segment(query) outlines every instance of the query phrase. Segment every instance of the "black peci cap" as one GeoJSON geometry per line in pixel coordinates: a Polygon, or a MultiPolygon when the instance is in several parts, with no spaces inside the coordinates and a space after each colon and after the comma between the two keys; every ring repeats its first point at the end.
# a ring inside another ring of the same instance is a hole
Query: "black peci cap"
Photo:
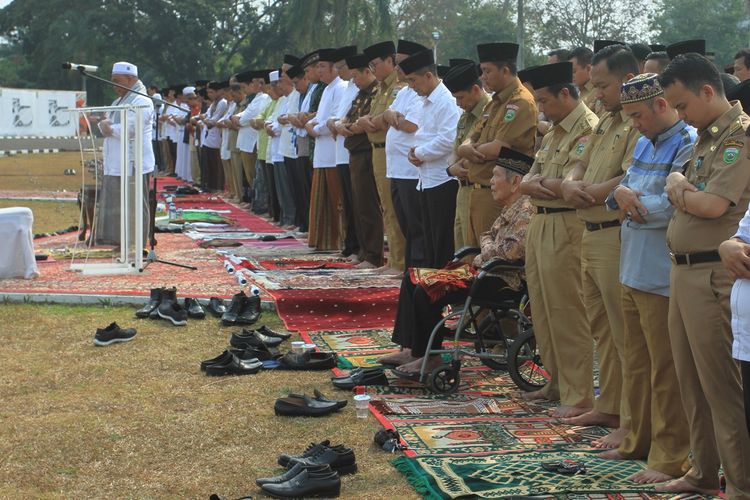
{"type": "Polygon", "coordinates": [[[394,55],[396,53],[396,49],[395,44],[391,41],[383,41],[370,46],[364,49],[364,54],[368,57],[370,61],[377,58],[383,58],[394,55]]]}
{"type": "Polygon", "coordinates": [[[369,63],[370,61],[369,57],[364,54],[356,54],[346,58],[346,63],[349,69],[355,69],[360,70],[369,67],[369,63]]]}
{"type": "Polygon", "coordinates": [[[474,61],[470,59],[460,58],[452,58],[450,59],[449,60],[449,66],[452,67],[470,63],[474,65],[474,61]]]}
{"type": "Polygon", "coordinates": [[[621,45],[625,46],[624,42],[612,40],[594,40],[593,51],[595,53],[604,48],[608,46],[615,45],[621,45]]]}
{"type": "Polygon", "coordinates": [[[215,90],[219,90],[220,88],[221,82],[215,81],[210,81],[207,86],[210,89],[215,90]]]}
{"type": "Polygon", "coordinates": [[[647,45],[642,43],[633,43],[627,45],[638,61],[644,61],[648,55],[648,54],[652,52],[651,48],[647,45]]]}
{"type": "Polygon", "coordinates": [[[729,101],[739,100],[746,114],[750,109],[750,80],[746,80],[734,86],[731,90],[725,91],[726,96],[729,101]]]}
{"type": "Polygon", "coordinates": [[[509,43],[498,42],[494,43],[490,43],[477,45],[477,50],[480,63],[483,62],[516,62],[519,46],[514,43],[509,43]]]}
{"type": "Polygon", "coordinates": [[[497,165],[520,174],[521,175],[526,175],[529,171],[534,162],[534,158],[528,156],[512,149],[504,147],[502,147],[495,163],[497,165]]]}
{"type": "Polygon", "coordinates": [[[399,63],[399,66],[405,75],[411,74],[416,71],[429,66],[434,65],[434,59],[433,52],[429,50],[424,50],[405,59],[399,63]]]}
{"type": "Polygon", "coordinates": [[[235,76],[236,80],[241,83],[250,83],[254,77],[255,72],[253,71],[245,71],[243,72],[237,73],[235,76]]]}
{"type": "Polygon", "coordinates": [[[292,79],[296,78],[304,74],[304,71],[300,66],[296,65],[289,68],[286,73],[289,78],[292,79]]]}
{"type": "Polygon", "coordinates": [[[419,52],[423,51],[428,50],[427,47],[415,42],[400,39],[397,44],[396,53],[403,54],[411,56],[419,52]]]}
{"type": "Polygon", "coordinates": [[[301,59],[300,65],[303,69],[309,66],[318,62],[319,58],[318,50],[309,53],[303,56],[301,59]]]}
{"type": "Polygon", "coordinates": [[[554,85],[572,83],[572,76],[573,70],[571,61],[566,61],[555,63],[542,65],[524,69],[524,82],[530,83],[535,90],[554,85]]]}
{"type": "Polygon", "coordinates": [[[691,53],[696,53],[705,56],[706,52],[705,48],[707,43],[702,39],[696,39],[694,40],[687,40],[674,43],[666,47],[667,54],[670,60],[674,59],[677,55],[691,53]]]}
{"type": "Polygon", "coordinates": [[[331,48],[323,48],[318,50],[318,61],[323,62],[329,62],[333,63],[337,61],[336,57],[337,53],[337,49],[331,48]]]}
{"type": "Polygon", "coordinates": [[[477,66],[472,62],[452,67],[443,80],[443,82],[449,91],[453,93],[470,89],[473,85],[477,84],[479,78],[479,74],[477,70],[477,66]]]}
{"type": "Polygon", "coordinates": [[[528,82],[528,76],[532,71],[533,70],[539,67],[539,65],[534,65],[536,66],[531,66],[517,72],[517,75],[521,82],[524,83],[528,82]]]}
{"type": "Polygon", "coordinates": [[[666,45],[662,44],[649,44],[649,48],[651,49],[651,52],[665,52],[666,50],[666,45]]]}
{"type": "Polygon", "coordinates": [[[299,57],[289,54],[285,54],[283,58],[283,62],[284,64],[288,64],[292,66],[299,65],[301,61],[299,57]]]}
{"type": "Polygon", "coordinates": [[[194,84],[198,87],[205,87],[210,81],[206,79],[198,79],[200,80],[195,80],[194,84]]]}
{"type": "Polygon", "coordinates": [[[335,62],[341,61],[346,59],[346,58],[357,54],[357,45],[352,45],[350,46],[345,46],[337,49],[335,56],[335,62]]]}
{"type": "Polygon", "coordinates": [[[440,78],[444,78],[446,74],[450,71],[451,67],[447,65],[438,65],[436,66],[437,76],[440,78]]]}

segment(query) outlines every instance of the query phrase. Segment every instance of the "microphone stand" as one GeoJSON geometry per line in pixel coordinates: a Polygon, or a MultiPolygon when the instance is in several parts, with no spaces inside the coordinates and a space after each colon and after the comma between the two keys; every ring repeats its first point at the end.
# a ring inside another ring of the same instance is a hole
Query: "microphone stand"
{"type": "MultiPolygon", "coordinates": [[[[156,171],[159,169],[157,164],[153,177],[153,189],[149,190],[150,225],[149,232],[149,251],[146,258],[146,262],[144,266],[140,271],[141,272],[152,263],[158,263],[191,270],[196,271],[197,267],[164,260],[158,258],[155,249],[157,242],[155,236],[155,216],[157,204],[157,180],[156,171]]],[[[83,66],[78,66],[77,69],[81,75],[125,90],[147,98],[154,102],[158,102],[165,105],[170,106],[183,112],[185,111],[178,106],[167,102],[162,99],[154,98],[146,94],[131,89],[125,86],[95,75],[88,73],[83,66]]],[[[159,124],[158,123],[159,114],[155,108],[156,132],[156,142],[158,143],[159,124]]]]}

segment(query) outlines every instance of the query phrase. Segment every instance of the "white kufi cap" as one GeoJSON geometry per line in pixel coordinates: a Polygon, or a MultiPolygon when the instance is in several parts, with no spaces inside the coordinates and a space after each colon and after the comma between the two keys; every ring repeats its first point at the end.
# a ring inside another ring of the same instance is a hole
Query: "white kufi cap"
{"type": "Polygon", "coordinates": [[[186,95],[195,94],[195,90],[196,90],[194,86],[188,86],[183,88],[183,95],[186,95]]]}
{"type": "Polygon", "coordinates": [[[279,81],[279,71],[273,71],[269,73],[269,78],[270,82],[275,82],[279,81]]]}
{"type": "Polygon", "coordinates": [[[131,63],[125,62],[116,62],[113,66],[112,73],[113,75],[117,74],[134,76],[136,77],[138,76],[137,67],[131,63]]]}

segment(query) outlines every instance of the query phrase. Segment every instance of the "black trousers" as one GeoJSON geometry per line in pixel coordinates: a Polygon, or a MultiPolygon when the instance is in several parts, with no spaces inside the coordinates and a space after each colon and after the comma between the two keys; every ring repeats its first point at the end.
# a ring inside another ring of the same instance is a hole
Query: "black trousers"
{"type": "Polygon", "coordinates": [[[750,433],[750,361],[740,361],[741,371],[743,383],[743,387],[744,399],[746,422],[749,435],[750,433]]]}
{"type": "Polygon", "coordinates": [[[269,214],[273,220],[278,222],[280,219],[281,213],[278,194],[276,187],[274,167],[272,163],[264,162],[263,167],[266,178],[268,193],[268,208],[269,214]]]}
{"type": "Polygon", "coordinates": [[[416,189],[418,179],[401,179],[391,178],[390,186],[394,210],[400,227],[405,239],[405,267],[431,267],[427,258],[422,221],[422,215],[419,200],[419,194],[416,189]]]}
{"type": "Polygon", "coordinates": [[[308,232],[309,223],[310,194],[312,179],[312,168],[309,156],[301,156],[296,159],[294,170],[291,172],[292,176],[293,191],[296,203],[295,211],[296,215],[294,224],[299,227],[301,232],[308,232]]]}
{"type": "Polygon", "coordinates": [[[344,222],[344,247],[341,254],[348,256],[354,254],[359,254],[360,246],[357,236],[356,226],[356,222],[354,217],[352,200],[353,196],[349,164],[340,164],[336,167],[341,180],[342,190],[342,198],[344,222]]]}
{"type": "Polygon", "coordinates": [[[383,264],[384,231],[382,209],[373,170],[372,159],[372,149],[359,152],[350,152],[350,159],[349,170],[352,187],[352,198],[353,210],[360,248],[360,259],[376,266],[383,264]]]}
{"type": "Polygon", "coordinates": [[[171,154],[170,163],[168,167],[169,173],[175,173],[176,166],[177,148],[177,143],[173,142],[173,141],[168,139],[167,141],[169,149],[171,154]]]}
{"type": "Polygon", "coordinates": [[[451,180],[440,185],[427,189],[418,192],[422,218],[423,239],[425,247],[425,258],[428,267],[441,268],[453,259],[454,251],[454,226],[456,206],[456,197],[459,186],[457,182],[451,180]]]}

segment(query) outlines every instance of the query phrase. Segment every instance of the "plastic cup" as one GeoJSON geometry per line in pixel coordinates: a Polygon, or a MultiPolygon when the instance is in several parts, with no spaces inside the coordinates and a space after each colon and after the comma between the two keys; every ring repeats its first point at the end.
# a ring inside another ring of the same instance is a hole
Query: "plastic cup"
{"type": "Polygon", "coordinates": [[[304,352],[304,348],[305,342],[301,341],[292,341],[291,344],[292,352],[296,354],[300,354],[304,352]]]}
{"type": "Polygon", "coordinates": [[[367,418],[369,414],[369,408],[370,396],[365,394],[354,395],[356,415],[357,418],[367,418]]]}
{"type": "Polygon", "coordinates": [[[317,346],[316,345],[316,344],[309,343],[305,343],[303,346],[304,353],[305,352],[313,352],[317,346]]]}

